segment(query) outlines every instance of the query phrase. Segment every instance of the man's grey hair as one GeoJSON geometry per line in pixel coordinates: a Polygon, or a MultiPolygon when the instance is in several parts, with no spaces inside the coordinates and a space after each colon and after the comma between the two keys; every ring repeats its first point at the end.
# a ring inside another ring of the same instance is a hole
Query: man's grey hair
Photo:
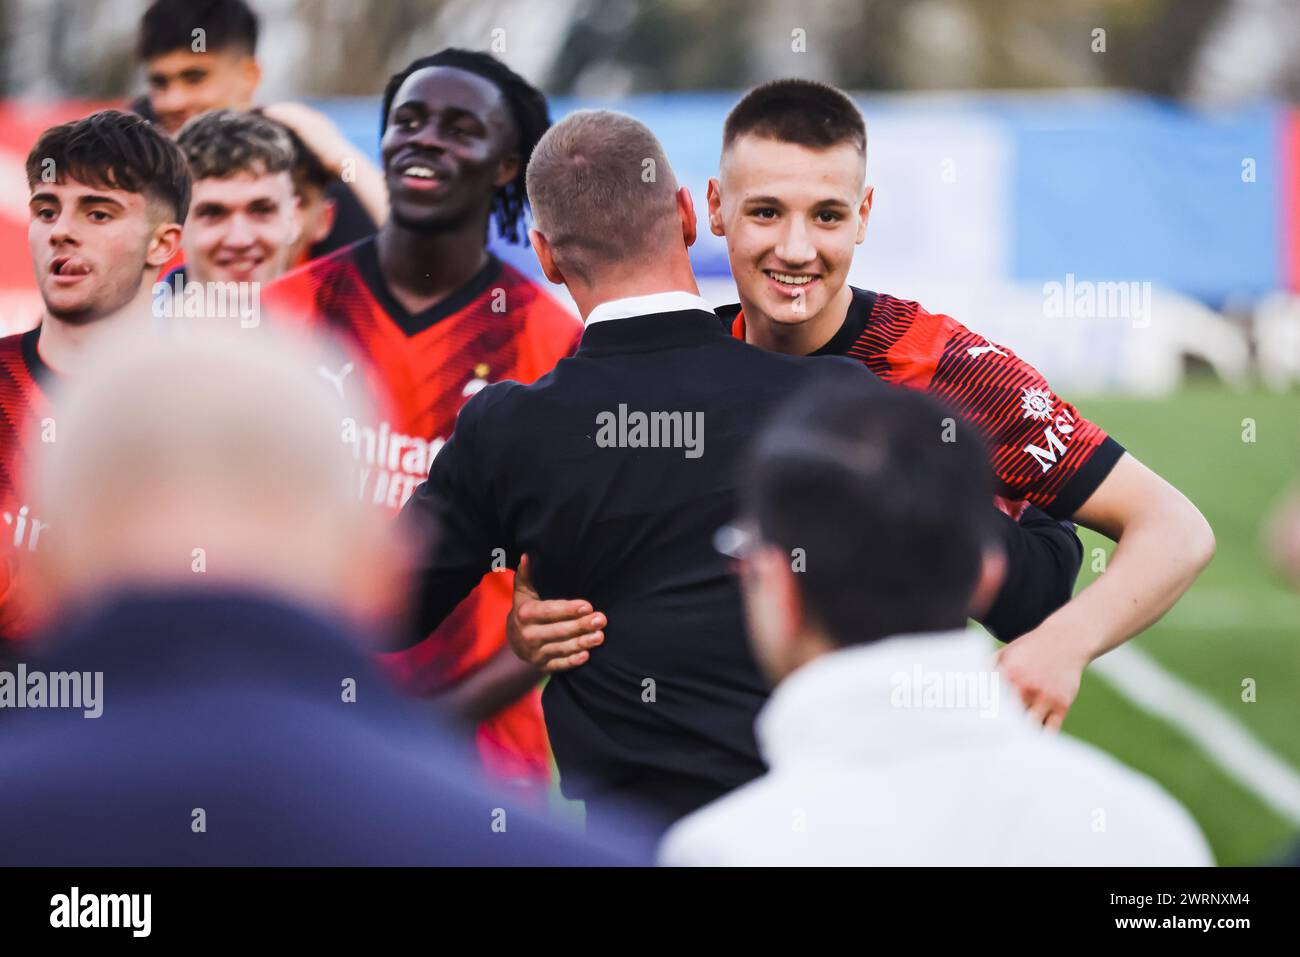
{"type": "Polygon", "coordinates": [[[577,111],[550,128],[537,144],[527,168],[526,187],[536,229],[548,240],[560,270],[590,284],[598,271],[662,255],[671,243],[682,241],[676,205],[677,182],[659,142],[646,125],[625,114],[603,110],[577,111]]]}
{"type": "Polygon", "coordinates": [[[254,113],[223,109],[204,113],[188,121],[177,136],[177,142],[185,156],[195,180],[215,178],[222,179],[244,172],[262,175],[294,170],[296,158],[295,146],[287,130],[278,122],[254,113]]]}

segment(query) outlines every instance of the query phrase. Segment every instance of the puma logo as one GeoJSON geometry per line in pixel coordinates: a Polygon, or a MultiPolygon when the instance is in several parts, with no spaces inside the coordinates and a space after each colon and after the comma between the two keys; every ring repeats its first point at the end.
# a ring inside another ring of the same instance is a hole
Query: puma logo
{"type": "Polygon", "coordinates": [[[333,383],[338,392],[340,398],[344,398],[343,385],[343,380],[354,370],[354,364],[348,361],[340,370],[337,374],[332,373],[324,366],[318,366],[318,372],[322,377],[333,383]]]}
{"type": "Polygon", "coordinates": [[[973,357],[977,357],[990,352],[1003,356],[1009,355],[992,344],[978,347],[972,347],[967,349],[968,355],[973,357]]]}

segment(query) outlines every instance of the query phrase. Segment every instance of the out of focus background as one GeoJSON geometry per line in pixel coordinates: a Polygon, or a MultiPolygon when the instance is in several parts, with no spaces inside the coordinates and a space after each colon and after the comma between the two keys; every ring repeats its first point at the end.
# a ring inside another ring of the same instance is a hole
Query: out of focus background
{"type": "MultiPolygon", "coordinates": [[[[1065,729],[1150,774],[1192,809],[1223,864],[1261,863],[1285,852],[1300,827],[1300,577],[1289,582],[1266,548],[1275,508],[1300,475],[1300,110],[1300,3],[1290,0],[343,0],[251,0],[262,19],[263,102],[301,98],[329,114],[361,149],[377,154],[379,94],[387,77],[415,57],[451,44],[492,51],[551,95],[553,118],[591,104],[625,110],[651,125],[700,210],[717,161],[724,115],[744,88],[767,79],[803,75],[852,90],[867,119],[875,206],[852,280],[947,313],[1035,363],[1061,392],[1196,502],[1216,530],[1219,554],[1189,594],[1151,631],[1092,667],[1065,729]]],[[[42,128],[144,91],[133,48],[143,0],[0,0],[0,323],[7,332],[31,327],[41,312],[27,255],[24,156],[42,128]]],[[[718,304],[734,300],[722,241],[705,233],[694,253],[707,296],[718,304]]],[[[1104,570],[1110,543],[1087,532],[1083,584],[1104,570]]],[[[503,257],[536,274],[531,252],[497,245],[503,257]]]]}

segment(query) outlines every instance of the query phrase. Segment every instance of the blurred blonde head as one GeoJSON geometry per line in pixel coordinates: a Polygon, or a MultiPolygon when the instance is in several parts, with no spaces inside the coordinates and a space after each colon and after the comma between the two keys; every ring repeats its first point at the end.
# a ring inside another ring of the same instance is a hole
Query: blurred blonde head
{"type": "Polygon", "coordinates": [[[363,417],[368,399],[355,393],[346,408],[316,368],[329,349],[321,344],[232,330],[168,340],[124,336],[96,351],[96,363],[55,395],[55,441],[44,444],[32,487],[50,532],[38,556],[36,593],[44,608],[120,589],[184,587],[252,588],[367,620],[393,612],[404,566],[390,533],[391,523],[358,501],[354,458],[344,440],[347,422],[363,417]]]}

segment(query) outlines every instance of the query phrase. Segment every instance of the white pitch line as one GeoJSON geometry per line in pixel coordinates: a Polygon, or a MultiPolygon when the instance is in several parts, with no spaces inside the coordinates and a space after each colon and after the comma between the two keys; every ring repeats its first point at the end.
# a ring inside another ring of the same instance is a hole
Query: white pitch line
{"type": "Polygon", "coordinates": [[[1240,722],[1204,693],[1182,682],[1143,651],[1126,644],[1097,659],[1091,667],[1140,709],[1166,721],[1195,743],[1209,758],[1276,812],[1294,825],[1300,826],[1300,773],[1264,745],[1240,722]]]}

